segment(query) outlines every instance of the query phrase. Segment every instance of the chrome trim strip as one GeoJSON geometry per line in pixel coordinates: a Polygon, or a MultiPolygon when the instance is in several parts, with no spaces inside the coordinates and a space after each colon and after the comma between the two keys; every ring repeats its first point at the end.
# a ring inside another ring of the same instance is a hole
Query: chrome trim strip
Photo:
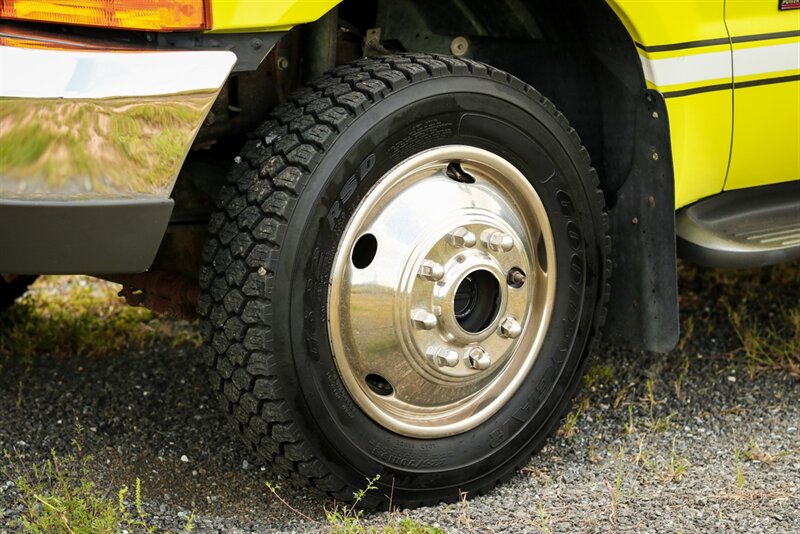
{"type": "Polygon", "coordinates": [[[48,98],[91,99],[140,96],[158,96],[200,91],[217,91],[224,82],[236,59],[236,55],[228,51],[122,51],[54,50],[0,46],[0,98],[48,98]]]}

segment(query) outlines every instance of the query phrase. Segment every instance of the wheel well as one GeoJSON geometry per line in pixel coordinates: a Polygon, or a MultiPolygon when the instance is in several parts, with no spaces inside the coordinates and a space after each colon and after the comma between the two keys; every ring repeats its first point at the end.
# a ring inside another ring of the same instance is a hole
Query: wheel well
{"type": "MultiPolygon", "coordinates": [[[[573,2],[525,2],[521,0],[441,0],[437,2],[422,0],[378,0],[374,6],[374,28],[379,29],[381,45],[391,50],[415,52],[461,53],[457,47],[467,45],[463,55],[489,64],[512,74],[535,87],[553,101],[579,133],[599,172],[609,206],[616,204],[616,193],[630,173],[636,140],[634,128],[636,109],[644,98],[645,84],[633,41],[612,10],[602,1],[581,2],[580,9],[573,2]]],[[[350,18],[364,24],[364,1],[347,0],[340,6],[339,14],[342,19],[350,18]]]]}
{"type": "Polygon", "coordinates": [[[617,203],[616,193],[631,173],[637,137],[635,127],[637,110],[644,106],[645,84],[634,43],[619,19],[603,0],[586,0],[578,10],[573,2],[531,2],[520,0],[344,0],[337,9],[316,23],[299,27],[285,35],[257,71],[237,73],[229,80],[197,138],[196,146],[213,143],[218,146],[233,135],[241,135],[265,119],[267,111],[281,101],[299,84],[317,77],[325,70],[365,55],[378,55],[387,51],[453,53],[454,40],[459,39],[468,46],[462,56],[484,62],[514,75],[533,86],[552,101],[580,135],[600,176],[607,203],[611,208],[617,203]],[[338,21],[338,30],[332,35],[326,20],[338,21]],[[376,31],[378,43],[369,42],[376,31]]]}

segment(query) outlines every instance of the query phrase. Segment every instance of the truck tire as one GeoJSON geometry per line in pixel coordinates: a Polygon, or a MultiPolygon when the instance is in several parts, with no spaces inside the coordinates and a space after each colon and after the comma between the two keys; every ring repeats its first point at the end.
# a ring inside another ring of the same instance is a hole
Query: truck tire
{"type": "Polygon", "coordinates": [[[7,282],[0,276],[0,312],[1,312],[13,304],[15,300],[24,294],[28,287],[36,278],[35,276],[22,276],[13,279],[11,282],[7,282]]]}
{"type": "Polygon", "coordinates": [[[484,493],[525,465],[558,424],[581,377],[584,361],[599,337],[608,295],[610,239],[603,195],[585,147],[562,114],[536,90],[508,74],[474,61],[436,55],[402,55],[355,61],[316,80],[277,107],[244,148],[218,198],[218,211],[211,217],[200,280],[202,291],[199,306],[212,386],[243,440],[285,478],[308,484],[338,499],[352,499],[352,492],[379,474],[379,491],[370,492],[362,504],[410,506],[426,505],[484,493]]]}

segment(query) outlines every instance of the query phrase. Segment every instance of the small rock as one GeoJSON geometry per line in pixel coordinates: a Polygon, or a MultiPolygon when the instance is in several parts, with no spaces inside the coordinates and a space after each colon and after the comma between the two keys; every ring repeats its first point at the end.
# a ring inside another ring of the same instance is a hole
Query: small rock
{"type": "Polygon", "coordinates": [[[187,463],[189,462],[189,458],[185,455],[182,455],[180,458],[181,462],[187,463]]]}

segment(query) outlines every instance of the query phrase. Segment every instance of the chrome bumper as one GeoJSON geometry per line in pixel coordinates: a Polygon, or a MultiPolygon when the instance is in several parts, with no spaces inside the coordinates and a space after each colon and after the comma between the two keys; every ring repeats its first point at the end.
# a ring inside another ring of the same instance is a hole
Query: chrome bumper
{"type": "Polygon", "coordinates": [[[166,229],[174,203],[169,197],[181,166],[202,123],[237,59],[230,51],[147,51],[59,36],[23,33],[0,24],[0,273],[138,273],[150,268],[166,229]]]}
{"type": "Polygon", "coordinates": [[[111,45],[104,47],[81,40],[46,42],[28,35],[12,34],[0,27],[0,199],[47,201],[141,199],[167,199],[186,155],[200,126],[237,59],[230,51],[143,51],[111,45]]]}

